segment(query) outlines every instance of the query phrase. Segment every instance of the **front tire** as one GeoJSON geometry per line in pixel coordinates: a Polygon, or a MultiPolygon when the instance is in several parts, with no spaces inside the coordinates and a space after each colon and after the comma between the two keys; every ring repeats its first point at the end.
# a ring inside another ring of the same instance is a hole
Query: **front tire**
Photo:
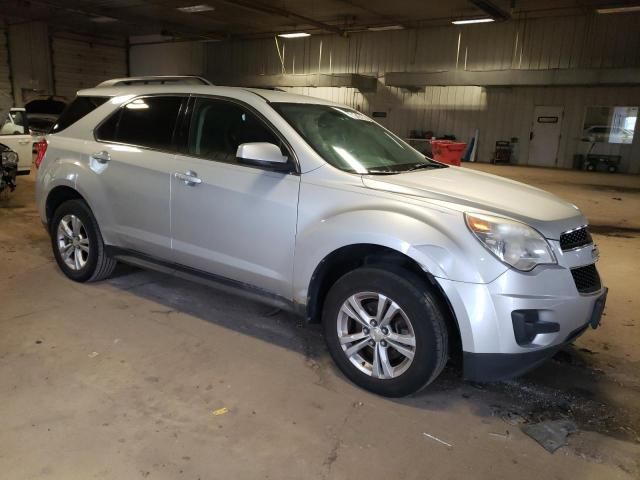
{"type": "Polygon", "coordinates": [[[408,271],[367,267],[357,269],[341,277],[330,289],[323,310],[323,323],[326,342],[332,357],[342,372],[352,381],[363,388],[383,396],[398,397],[414,393],[427,386],[440,374],[448,359],[448,335],[445,313],[437,297],[422,279],[408,271]]]}
{"type": "Polygon", "coordinates": [[[117,265],[116,261],[108,257],[105,251],[104,243],[96,220],[85,201],[73,199],[63,203],[55,210],[50,226],[50,234],[54,256],[60,268],[67,277],[78,282],[92,282],[101,280],[110,276],[117,265]]]}

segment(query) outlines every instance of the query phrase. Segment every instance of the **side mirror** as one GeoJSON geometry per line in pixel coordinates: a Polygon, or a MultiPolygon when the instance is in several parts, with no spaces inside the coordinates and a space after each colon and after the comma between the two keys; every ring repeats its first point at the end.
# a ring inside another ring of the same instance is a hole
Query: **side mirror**
{"type": "Polygon", "coordinates": [[[279,147],[274,144],[263,142],[253,142],[239,145],[236,156],[239,163],[254,166],[256,166],[278,171],[291,171],[291,165],[287,156],[283,156],[279,147]]]}

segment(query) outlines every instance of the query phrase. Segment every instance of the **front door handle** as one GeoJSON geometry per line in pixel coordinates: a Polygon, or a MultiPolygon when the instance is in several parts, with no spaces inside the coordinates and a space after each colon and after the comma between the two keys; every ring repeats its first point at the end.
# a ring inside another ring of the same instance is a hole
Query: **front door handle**
{"type": "Polygon", "coordinates": [[[101,151],[91,155],[91,158],[96,161],[100,163],[104,164],[110,161],[111,159],[109,152],[105,151],[101,151]]]}
{"type": "Polygon", "coordinates": [[[32,140],[22,140],[18,142],[19,144],[24,145],[28,144],[32,142],[32,140]]]}
{"type": "Polygon", "coordinates": [[[183,173],[181,172],[174,172],[174,177],[179,180],[184,182],[187,186],[194,186],[198,185],[203,182],[198,176],[196,172],[189,170],[183,173]]]}

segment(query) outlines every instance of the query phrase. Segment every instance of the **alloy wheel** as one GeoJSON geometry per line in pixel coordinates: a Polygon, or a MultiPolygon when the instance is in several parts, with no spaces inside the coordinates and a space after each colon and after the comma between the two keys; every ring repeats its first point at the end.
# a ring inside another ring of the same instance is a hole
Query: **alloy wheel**
{"type": "Polygon", "coordinates": [[[403,374],[410,366],[415,355],[416,345],[416,337],[410,320],[401,307],[392,299],[380,293],[372,292],[363,292],[352,295],[344,301],[338,313],[337,324],[338,339],[344,353],[352,364],[362,372],[377,379],[391,379],[403,374]]]}
{"type": "Polygon", "coordinates": [[[56,236],[57,245],[60,255],[66,266],[75,271],[81,270],[86,264],[89,258],[90,245],[88,235],[85,226],[77,216],[72,214],[67,214],[61,219],[58,225],[56,236]]]}

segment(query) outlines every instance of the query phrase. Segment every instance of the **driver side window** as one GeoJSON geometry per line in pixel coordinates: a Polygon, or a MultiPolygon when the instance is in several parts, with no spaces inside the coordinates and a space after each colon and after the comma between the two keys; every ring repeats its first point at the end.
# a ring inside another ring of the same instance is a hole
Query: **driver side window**
{"type": "Polygon", "coordinates": [[[204,98],[196,98],[190,126],[187,148],[187,154],[207,159],[228,163],[236,163],[236,154],[238,146],[244,143],[259,142],[271,143],[282,147],[280,140],[263,122],[252,113],[241,106],[234,103],[221,100],[204,98]]]}

